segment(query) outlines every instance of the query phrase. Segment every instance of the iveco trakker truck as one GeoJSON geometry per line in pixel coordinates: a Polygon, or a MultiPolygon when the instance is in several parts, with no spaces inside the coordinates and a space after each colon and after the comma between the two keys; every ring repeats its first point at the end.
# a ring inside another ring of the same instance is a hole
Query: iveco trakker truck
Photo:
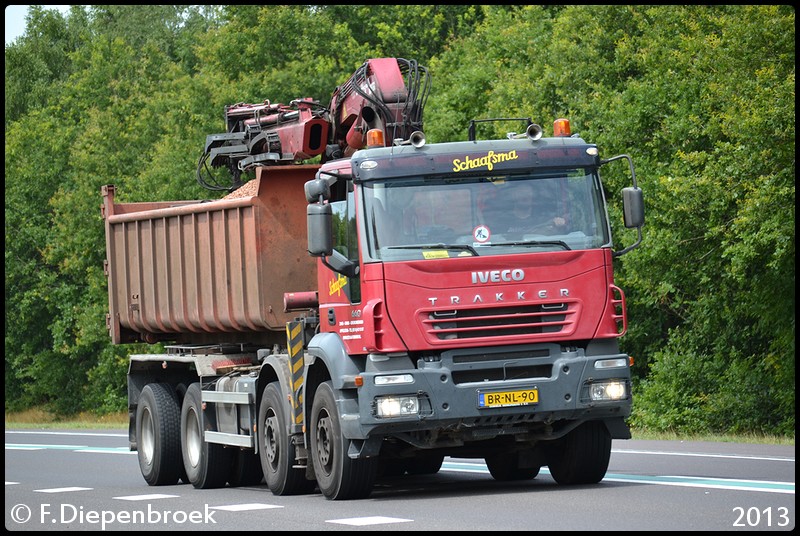
{"type": "MultiPolygon", "coordinates": [[[[180,480],[202,488],[264,483],[275,495],[321,492],[328,499],[365,498],[380,475],[436,473],[447,456],[483,459],[496,480],[531,479],[545,466],[560,485],[597,483],[606,475],[612,440],[631,438],[626,419],[631,413],[630,359],[617,344],[627,327],[624,293],[614,282],[613,260],[640,244],[645,209],[629,156],[602,159],[598,147],[569,132],[569,121],[557,120],[549,137],[535,123],[502,139],[428,143],[418,124],[393,137],[405,112],[379,109],[371,99],[364,99],[357,117],[337,125],[344,112],[337,107],[311,114],[306,100],[295,103],[297,119],[262,121],[266,107],[237,106],[228,116],[241,126],[208,141],[218,165],[247,161],[256,176],[219,200],[116,204],[114,186],[104,187],[109,303],[108,327],[114,343],[141,341],[160,344],[158,353],[131,355],[128,379],[131,449],[137,451],[142,474],[150,485],[174,484],[180,480]],[[619,191],[624,225],[638,230],[636,242],[624,248],[614,246],[600,168],[617,159],[628,163],[631,185],[619,191]],[[288,147],[297,142],[305,159],[326,150],[330,127],[342,133],[344,151],[317,164],[298,164],[288,147]],[[270,134],[270,125],[288,126],[298,139],[270,134]],[[252,157],[252,139],[267,139],[263,154],[252,157]]],[[[401,77],[376,76],[382,104],[414,101],[401,77]]],[[[371,64],[363,80],[392,63],[371,64]]]]}

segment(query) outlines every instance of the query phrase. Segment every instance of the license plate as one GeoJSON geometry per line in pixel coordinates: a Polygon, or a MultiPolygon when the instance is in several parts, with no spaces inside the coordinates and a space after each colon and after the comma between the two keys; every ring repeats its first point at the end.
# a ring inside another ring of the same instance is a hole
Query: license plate
{"type": "Polygon", "coordinates": [[[539,403],[538,389],[534,388],[509,391],[478,392],[478,408],[491,408],[530,405],[539,403]]]}

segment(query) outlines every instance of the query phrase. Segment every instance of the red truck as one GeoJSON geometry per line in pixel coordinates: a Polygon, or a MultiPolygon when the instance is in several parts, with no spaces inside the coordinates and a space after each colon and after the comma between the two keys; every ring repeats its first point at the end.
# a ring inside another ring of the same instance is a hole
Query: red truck
{"type": "Polygon", "coordinates": [[[630,358],[617,345],[627,326],[624,294],[613,282],[613,259],[639,245],[644,221],[643,199],[628,155],[601,160],[597,147],[570,133],[568,120],[555,121],[553,137],[528,120],[525,132],[497,140],[476,140],[472,122],[468,142],[427,143],[420,127],[425,91],[414,84],[428,73],[407,59],[371,59],[335,95],[327,109],[304,99],[284,105],[237,105],[226,109],[228,132],[208,137],[203,163],[231,170],[233,192],[214,201],[114,203],[114,186],[103,187],[109,297],[108,329],[114,344],[142,341],[160,344],[159,353],[131,355],[128,375],[130,448],[137,451],[141,471],[149,485],[173,484],[183,479],[199,489],[265,483],[277,496],[319,491],[330,500],[367,498],[380,475],[437,473],[447,456],[484,459],[492,476],[498,480],[533,479],[545,465],[558,484],[590,484],[604,479],[613,439],[630,439],[626,418],[631,412],[630,358]],[[622,190],[624,226],[638,229],[637,242],[619,251],[614,248],[599,168],[620,158],[628,161],[632,185],[622,190]],[[318,155],[321,164],[297,164],[318,155]],[[242,181],[246,171],[254,171],[255,179],[242,181]]]}

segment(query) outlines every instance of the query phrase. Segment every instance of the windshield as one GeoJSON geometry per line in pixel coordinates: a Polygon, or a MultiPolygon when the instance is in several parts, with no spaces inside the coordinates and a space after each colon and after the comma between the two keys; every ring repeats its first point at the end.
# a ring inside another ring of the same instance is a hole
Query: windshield
{"type": "Polygon", "coordinates": [[[420,177],[363,183],[367,234],[368,256],[387,261],[474,255],[489,255],[547,251],[587,249],[610,245],[609,233],[599,177],[593,171],[580,169],[539,175],[489,176],[429,179],[420,177]]]}

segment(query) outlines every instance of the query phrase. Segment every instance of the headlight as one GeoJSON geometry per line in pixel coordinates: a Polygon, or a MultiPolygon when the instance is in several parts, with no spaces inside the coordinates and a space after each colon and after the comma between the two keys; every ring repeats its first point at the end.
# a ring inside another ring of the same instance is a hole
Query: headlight
{"type": "Polygon", "coordinates": [[[588,385],[588,393],[591,401],[603,401],[620,400],[627,397],[627,387],[625,382],[620,380],[608,380],[606,381],[600,381],[588,385]]]}
{"type": "Polygon", "coordinates": [[[390,417],[417,415],[419,412],[419,404],[416,396],[385,396],[376,398],[375,402],[376,416],[385,418],[390,417]]]}

